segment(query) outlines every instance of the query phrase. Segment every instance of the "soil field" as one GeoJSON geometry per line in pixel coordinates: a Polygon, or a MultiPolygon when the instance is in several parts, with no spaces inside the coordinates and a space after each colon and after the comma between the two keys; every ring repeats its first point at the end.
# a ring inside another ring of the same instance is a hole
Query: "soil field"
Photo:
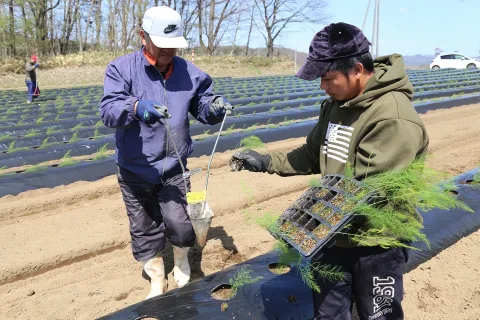
{"type": "MultiPolygon", "coordinates": [[[[0,319],[93,319],[143,300],[148,291],[149,283],[142,278],[141,265],[135,262],[131,254],[127,218],[115,176],[111,176],[95,182],[80,182],[51,189],[42,189],[0,199],[0,248],[2,255],[0,262],[0,319]]],[[[194,277],[198,278],[272,250],[273,237],[256,225],[255,218],[267,212],[282,213],[307,187],[311,177],[301,176],[284,178],[272,175],[243,172],[230,173],[227,164],[231,152],[216,155],[209,187],[209,202],[215,214],[207,245],[202,252],[197,248],[190,251],[194,277]]],[[[407,320],[457,319],[469,320],[480,319],[480,230],[454,245],[407,275],[405,279],[406,296],[404,304],[407,320]]],[[[421,116],[425,122],[431,139],[429,165],[455,175],[480,165],[480,105],[470,105],[446,110],[436,110],[421,116]]],[[[289,150],[305,142],[303,138],[267,144],[269,150],[289,150]]],[[[189,168],[206,167],[208,158],[189,159],[189,168]]],[[[201,191],[204,175],[192,176],[193,189],[201,191]]],[[[171,248],[167,248],[166,264],[169,274],[173,266],[171,248]]],[[[169,290],[175,287],[170,273],[169,290]]]]}

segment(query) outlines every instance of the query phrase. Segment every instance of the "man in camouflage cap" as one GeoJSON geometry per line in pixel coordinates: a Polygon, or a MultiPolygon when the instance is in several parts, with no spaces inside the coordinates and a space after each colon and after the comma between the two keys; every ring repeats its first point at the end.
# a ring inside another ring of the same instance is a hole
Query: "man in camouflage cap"
{"type": "MultiPolygon", "coordinates": [[[[241,162],[244,169],[255,172],[275,173],[282,176],[316,174],[344,174],[347,163],[353,167],[355,172],[354,178],[358,180],[391,169],[402,169],[427,152],[429,139],[424,126],[412,104],[413,88],[405,72],[403,59],[398,53],[373,59],[368,49],[370,44],[360,29],[345,23],[333,23],[316,34],[311,43],[307,60],[296,76],[305,80],[321,79],[320,87],[331,97],[322,103],[318,122],[307,137],[304,145],[291,151],[266,154],[260,154],[254,151],[240,151],[231,156],[234,162],[241,162]]],[[[403,297],[403,269],[408,258],[406,249],[398,248],[385,249],[379,246],[363,247],[346,235],[337,235],[334,247],[323,249],[319,263],[339,266],[346,276],[343,280],[333,282],[316,277],[322,293],[314,293],[315,319],[351,319],[353,300],[355,303],[361,320],[386,319],[403,319],[402,301],[403,297]]],[[[354,225],[349,232],[354,233],[360,228],[366,229],[364,225],[354,225]]]]}

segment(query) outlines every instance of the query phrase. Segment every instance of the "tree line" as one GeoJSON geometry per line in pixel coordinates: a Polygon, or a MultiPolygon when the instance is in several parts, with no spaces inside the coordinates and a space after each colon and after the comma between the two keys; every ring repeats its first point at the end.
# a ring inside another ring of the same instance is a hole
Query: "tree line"
{"type": "Polygon", "coordinates": [[[191,48],[199,48],[203,54],[216,55],[218,47],[227,45],[231,47],[231,55],[240,45],[244,50],[243,54],[248,55],[252,38],[261,36],[264,40],[267,57],[272,57],[279,38],[290,25],[302,23],[324,23],[328,17],[325,12],[326,0],[164,0],[160,1],[126,0],[0,0],[0,58],[25,56],[34,53],[44,56],[49,55],[61,55],[95,50],[100,51],[107,50],[116,54],[126,53],[140,45],[139,32],[143,15],[146,9],[152,6],[166,5],[180,13],[183,19],[183,32],[191,48]]]}

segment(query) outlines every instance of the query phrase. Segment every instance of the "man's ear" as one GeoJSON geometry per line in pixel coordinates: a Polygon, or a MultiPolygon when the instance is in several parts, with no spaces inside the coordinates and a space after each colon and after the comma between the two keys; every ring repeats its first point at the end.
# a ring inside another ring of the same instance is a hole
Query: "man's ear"
{"type": "Polygon", "coordinates": [[[363,74],[363,73],[365,70],[364,65],[358,62],[355,65],[353,72],[353,75],[355,79],[360,79],[363,74]]]}
{"type": "Polygon", "coordinates": [[[141,41],[143,46],[146,46],[146,41],[145,32],[142,30],[140,30],[140,35],[141,41]]]}

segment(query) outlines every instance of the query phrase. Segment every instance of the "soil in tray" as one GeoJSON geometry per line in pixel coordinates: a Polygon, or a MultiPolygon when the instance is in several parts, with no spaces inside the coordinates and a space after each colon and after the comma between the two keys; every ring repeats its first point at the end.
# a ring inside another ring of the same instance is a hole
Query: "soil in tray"
{"type": "Polygon", "coordinates": [[[338,182],[335,186],[338,190],[339,189],[346,191],[348,193],[353,194],[356,190],[358,187],[356,184],[348,180],[342,179],[342,180],[338,182]]]}
{"type": "Polygon", "coordinates": [[[310,238],[303,242],[303,243],[301,247],[303,251],[308,253],[309,252],[314,248],[317,242],[313,239],[310,238]]]}
{"type": "Polygon", "coordinates": [[[343,217],[342,215],[338,213],[334,213],[332,216],[327,219],[328,222],[333,226],[334,226],[339,223],[342,219],[343,217]]]}
{"type": "Polygon", "coordinates": [[[322,198],[326,195],[328,194],[329,190],[330,189],[323,188],[318,192],[316,193],[316,197],[321,198],[322,198]]]}
{"type": "Polygon", "coordinates": [[[361,187],[360,190],[359,188],[355,194],[355,198],[358,200],[360,200],[364,198],[369,192],[366,188],[361,187]]]}
{"type": "Polygon", "coordinates": [[[306,233],[304,231],[298,230],[297,232],[292,235],[292,238],[295,243],[299,244],[303,242],[306,237],[306,233]]]}
{"type": "Polygon", "coordinates": [[[330,202],[332,204],[337,207],[340,207],[343,202],[345,201],[345,197],[341,194],[337,194],[330,202]]]}
{"type": "Polygon", "coordinates": [[[284,234],[289,235],[296,230],[296,228],[294,224],[290,221],[284,221],[280,227],[280,229],[284,234]]]}
{"type": "Polygon", "coordinates": [[[329,228],[327,226],[323,225],[319,225],[318,227],[313,230],[313,234],[318,238],[321,239],[325,237],[329,232],[329,228]]]}
{"type": "Polygon", "coordinates": [[[325,209],[318,214],[321,218],[326,219],[327,219],[327,217],[331,215],[334,211],[332,208],[326,206],[325,209]]]}
{"type": "Polygon", "coordinates": [[[317,202],[317,203],[313,205],[310,209],[312,212],[318,215],[325,206],[326,205],[321,202],[317,202]]]}
{"type": "Polygon", "coordinates": [[[355,207],[356,203],[351,199],[347,199],[345,203],[341,206],[340,207],[340,208],[344,214],[345,213],[349,212],[355,207]]]}

